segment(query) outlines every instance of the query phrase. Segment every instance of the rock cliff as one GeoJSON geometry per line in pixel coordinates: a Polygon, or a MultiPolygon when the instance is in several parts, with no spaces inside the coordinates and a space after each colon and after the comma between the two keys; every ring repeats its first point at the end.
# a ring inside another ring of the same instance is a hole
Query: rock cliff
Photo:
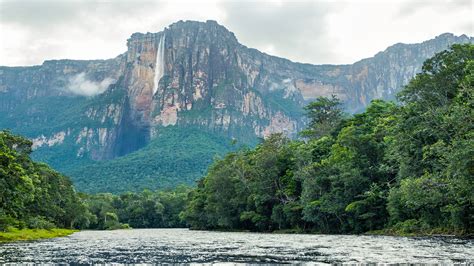
{"type": "Polygon", "coordinates": [[[348,112],[362,111],[371,100],[376,98],[391,99],[419,71],[424,60],[456,43],[473,42],[473,38],[448,33],[418,44],[396,44],[370,58],[365,59],[350,65],[316,65],[295,63],[285,59],[268,55],[240,44],[234,34],[214,21],[201,22],[179,21],[156,33],[133,33],[127,42],[127,52],[113,59],[84,61],[76,60],[63,60],[45,61],[41,66],[23,67],[0,67],[0,128],[7,128],[31,138],[38,157],[61,169],[93,161],[107,160],[126,155],[143,147],[159,135],[163,129],[172,126],[180,128],[194,127],[245,143],[254,143],[256,139],[279,131],[294,137],[304,126],[302,107],[311,100],[321,96],[337,95],[344,103],[348,112]]]}

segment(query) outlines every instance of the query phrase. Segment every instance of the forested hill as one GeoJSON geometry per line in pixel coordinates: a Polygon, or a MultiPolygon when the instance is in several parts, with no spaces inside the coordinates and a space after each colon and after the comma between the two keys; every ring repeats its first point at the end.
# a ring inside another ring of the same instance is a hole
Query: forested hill
{"type": "MultiPolygon", "coordinates": [[[[163,191],[157,192],[145,191],[139,194],[127,193],[120,196],[109,194],[88,195],[76,192],[68,178],[52,169],[48,165],[32,161],[30,157],[32,142],[20,136],[13,135],[7,131],[0,131],[0,242],[10,239],[1,233],[12,233],[13,237],[24,238],[34,237],[42,231],[17,231],[24,228],[35,229],[72,228],[79,229],[113,229],[126,228],[130,226],[119,221],[125,221],[134,227],[185,227],[187,223],[179,218],[179,214],[185,207],[189,188],[179,187],[172,191],[163,191]]],[[[46,234],[54,235],[58,231],[52,231],[46,234]]]]}
{"type": "Polygon", "coordinates": [[[22,228],[26,227],[33,228],[48,228],[59,227],[64,228],[81,227],[87,212],[87,206],[81,202],[68,178],[55,171],[45,164],[33,162],[30,157],[32,142],[22,137],[13,135],[7,131],[0,131],[0,231],[6,230],[10,227],[22,228]]]}

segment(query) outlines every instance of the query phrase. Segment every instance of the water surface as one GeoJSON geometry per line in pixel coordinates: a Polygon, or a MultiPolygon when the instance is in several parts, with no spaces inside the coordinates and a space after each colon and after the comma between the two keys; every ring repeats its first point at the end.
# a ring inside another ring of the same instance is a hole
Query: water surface
{"type": "Polygon", "coordinates": [[[179,262],[190,263],[230,262],[239,263],[296,263],[300,262],[333,263],[463,263],[474,263],[474,240],[465,240],[449,238],[418,238],[375,236],[270,234],[251,233],[195,231],[184,229],[135,229],[131,230],[99,231],[82,231],[67,237],[45,240],[0,244],[0,263],[14,263],[18,262],[37,263],[77,263],[81,264],[100,263],[175,263],[179,262]]]}

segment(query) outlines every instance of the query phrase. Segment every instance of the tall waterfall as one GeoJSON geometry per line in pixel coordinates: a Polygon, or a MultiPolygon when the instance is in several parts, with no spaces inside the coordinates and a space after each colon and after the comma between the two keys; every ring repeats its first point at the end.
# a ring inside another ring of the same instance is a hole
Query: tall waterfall
{"type": "Polygon", "coordinates": [[[161,36],[158,44],[156,57],[155,68],[154,81],[153,94],[155,94],[158,88],[159,80],[163,77],[164,73],[164,49],[165,35],[164,32],[162,36],[161,36]]]}

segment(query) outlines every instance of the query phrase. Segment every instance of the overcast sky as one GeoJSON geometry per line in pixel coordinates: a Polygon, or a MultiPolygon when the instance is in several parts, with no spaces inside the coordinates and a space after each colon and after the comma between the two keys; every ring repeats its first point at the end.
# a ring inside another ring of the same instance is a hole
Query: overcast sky
{"type": "Polygon", "coordinates": [[[264,1],[235,1],[217,0],[197,1],[162,1],[140,0],[133,1],[51,0],[0,0],[0,65],[16,66],[41,64],[46,59],[100,59],[111,58],[126,51],[126,40],[133,32],[157,32],[177,20],[216,20],[234,33],[241,43],[249,47],[256,48],[269,54],[284,57],[294,61],[318,64],[329,63],[333,64],[352,63],[360,59],[369,57],[397,42],[412,43],[430,39],[444,32],[451,32],[457,35],[465,34],[474,36],[474,0],[366,0],[264,1]]]}

